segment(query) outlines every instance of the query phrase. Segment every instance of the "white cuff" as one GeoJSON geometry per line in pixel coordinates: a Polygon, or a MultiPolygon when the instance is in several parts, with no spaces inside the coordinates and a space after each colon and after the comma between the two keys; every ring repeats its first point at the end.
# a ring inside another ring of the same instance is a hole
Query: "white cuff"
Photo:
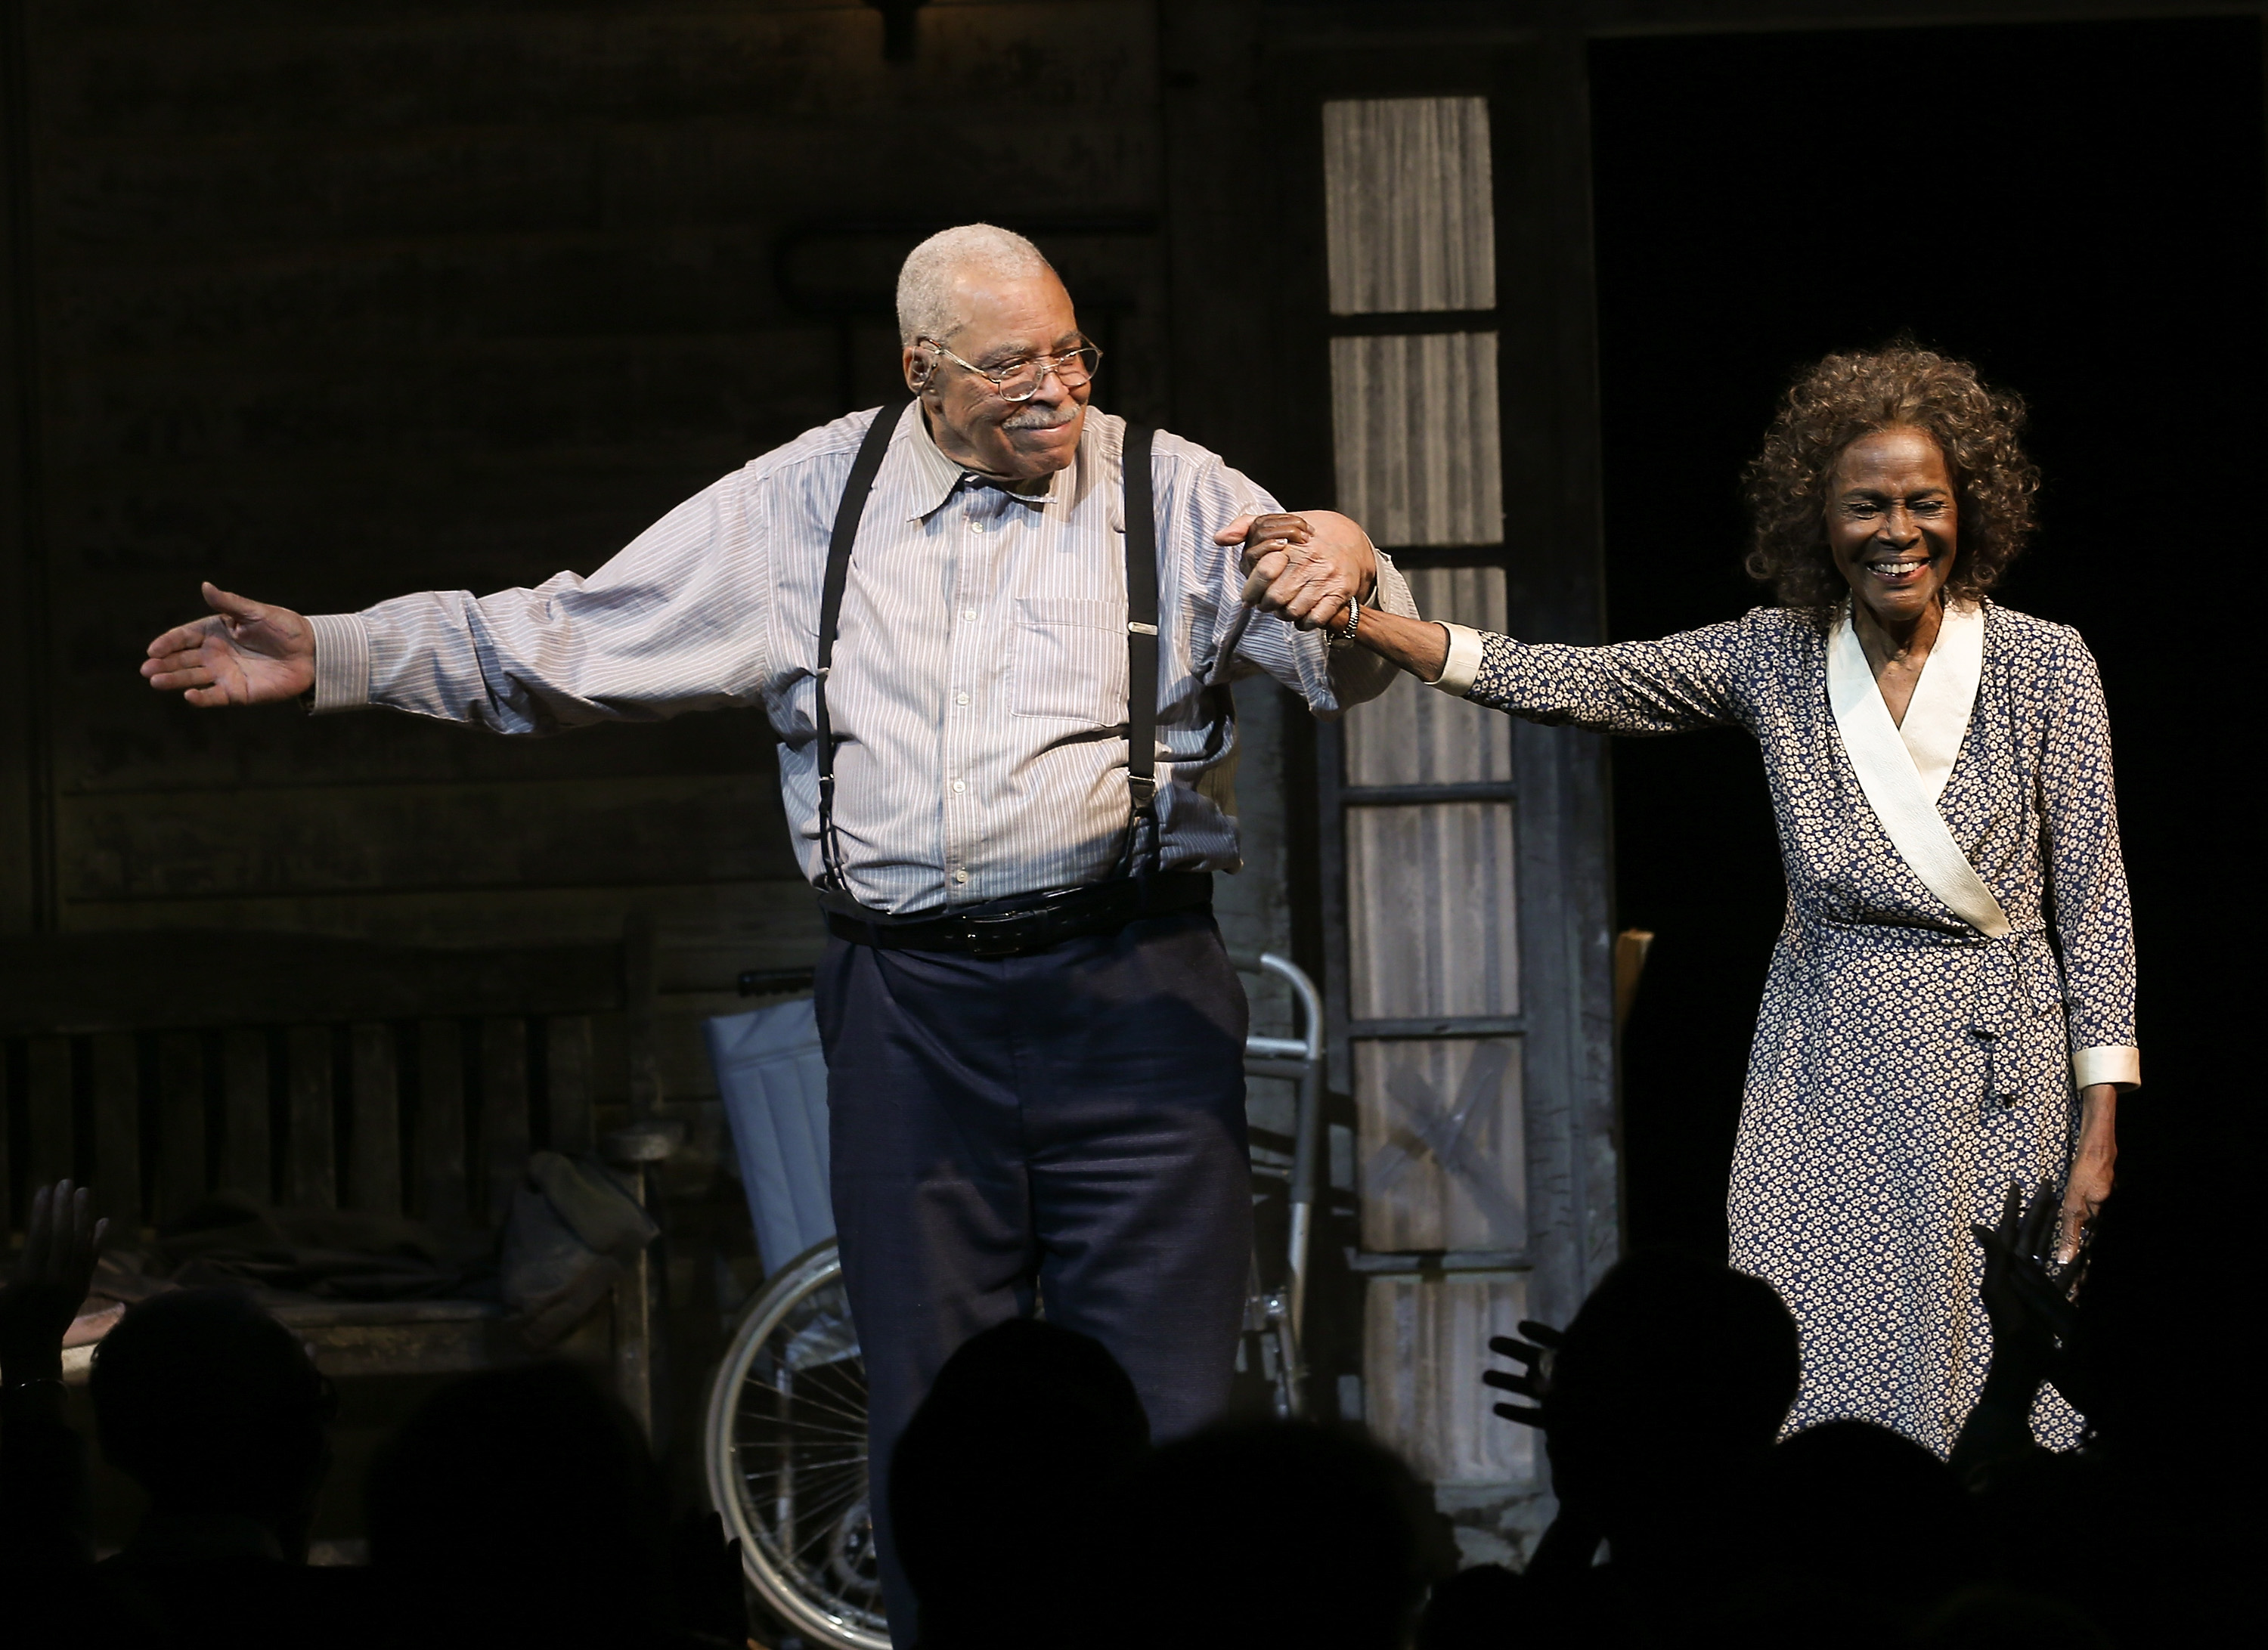
{"type": "Polygon", "coordinates": [[[2075,1050],[2073,1059],[2073,1086],[2081,1091],[2096,1085],[2111,1084],[2130,1089],[2140,1084],[2139,1049],[2132,1046],[2094,1046],[2075,1050]]]}
{"type": "Polygon", "coordinates": [[[370,703],[370,663],[368,634],[359,615],[311,615],[308,622],[313,633],[315,683],[308,705],[312,714],[324,714],[367,707],[370,703]]]}
{"type": "Polygon", "coordinates": [[[1447,634],[1448,645],[1442,674],[1426,683],[1456,697],[1463,697],[1477,675],[1483,659],[1482,633],[1475,629],[1450,622],[1436,621],[1447,634]]]}

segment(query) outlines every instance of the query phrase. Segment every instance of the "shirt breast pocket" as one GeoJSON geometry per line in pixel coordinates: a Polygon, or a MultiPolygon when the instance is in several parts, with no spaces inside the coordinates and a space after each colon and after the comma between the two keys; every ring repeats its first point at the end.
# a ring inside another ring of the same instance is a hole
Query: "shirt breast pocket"
{"type": "Polygon", "coordinates": [[[1009,675],[1009,703],[1012,716],[1073,721],[1098,727],[1117,726],[1125,721],[1129,683],[1124,606],[1115,602],[1064,598],[1018,598],[1009,675]]]}

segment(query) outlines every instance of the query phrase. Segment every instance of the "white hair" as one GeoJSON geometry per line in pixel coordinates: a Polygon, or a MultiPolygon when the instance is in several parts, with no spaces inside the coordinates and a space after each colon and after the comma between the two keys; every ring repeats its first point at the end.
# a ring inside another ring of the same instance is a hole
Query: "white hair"
{"type": "Polygon", "coordinates": [[[910,345],[922,335],[944,340],[963,322],[954,297],[956,279],[966,273],[1002,278],[1027,278],[1055,273],[1052,266],[1030,240],[1012,232],[986,224],[970,224],[943,230],[919,244],[906,258],[897,281],[895,302],[902,344],[910,345]]]}

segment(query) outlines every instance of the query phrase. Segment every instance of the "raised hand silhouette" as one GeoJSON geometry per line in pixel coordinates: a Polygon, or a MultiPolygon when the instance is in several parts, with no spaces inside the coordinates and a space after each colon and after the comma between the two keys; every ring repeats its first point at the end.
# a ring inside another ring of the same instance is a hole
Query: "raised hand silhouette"
{"type": "Polygon", "coordinates": [[[0,1290],[0,1371],[10,1382],[55,1379],[60,1374],[63,1338],[91,1286],[99,1248],[108,1222],[92,1219],[88,1190],[66,1180],[38,1190],[27,1220],[25,1247],[11,1276],[0,1290]]]}
{"type": "Polygon", "coordinates": [[[181,692],[188,703],[203,708],[286,701],[304,695],[314,686],[314,641],[313,629],[302,615],[230,593],[206,581],[200,588],[214,615],[171,629],[151,642],[140,672],[155,689],[181,692]]]}
{"type": "Polygon", "coordinates": [[[1501,1403],[1493,1405],[1494,1413],[1501,1418],[1539,1428],[1546,1425],[1543,1403],[1549,1394],[1553,1359],[1565,1340],[1562,1332],[1543,1322],[1521,1320],[1517,1328],[1528,1340],[1499,1336],[1490,1337],[1489,1351],[1497,1356],[1512,1359],[1525,1366],[1518,1373],[1491,1369],[1483,1373],[1483,1383],[1491,1388],[1512,1392],[1535,1401],[1533,1407],[1501,1403]]]}

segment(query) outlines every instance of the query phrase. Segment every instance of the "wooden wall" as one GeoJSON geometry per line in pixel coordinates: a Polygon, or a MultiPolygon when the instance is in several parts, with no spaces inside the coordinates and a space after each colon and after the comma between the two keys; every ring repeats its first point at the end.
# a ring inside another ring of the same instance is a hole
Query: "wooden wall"
{"type": "Polygon", "coordinates": [[[1113,346],[1104,404],[1156,416],[1164,391],[1152,7],[1136,3],[932,5],[920,17],[915,63],[884,62],[880,16],[862,4],[413,4],[77,5],[28,0],[18,16],[11,260],[20,396],[6,598],[45,650],[6,696],[11,843],[0,886],[0,930],[297,929],[444,944],[607,936],[634,910],[659,919],[668,987],[714,991],[739,969],[800,960],[818,932],[783,829],[768,730],[753,712],[511,741],[379,714],[312,722],[295,710],[203,713],[152,694],[134,674],[146,637],[196,611],[199,578],[310,612],[349,610],[406,589],[502,587],[596,565],[676,501],[796,432],[889,393],[895,350],[886,304],[897,258],[928,228],[981,214],[1040,232],[1113,346]]]}

